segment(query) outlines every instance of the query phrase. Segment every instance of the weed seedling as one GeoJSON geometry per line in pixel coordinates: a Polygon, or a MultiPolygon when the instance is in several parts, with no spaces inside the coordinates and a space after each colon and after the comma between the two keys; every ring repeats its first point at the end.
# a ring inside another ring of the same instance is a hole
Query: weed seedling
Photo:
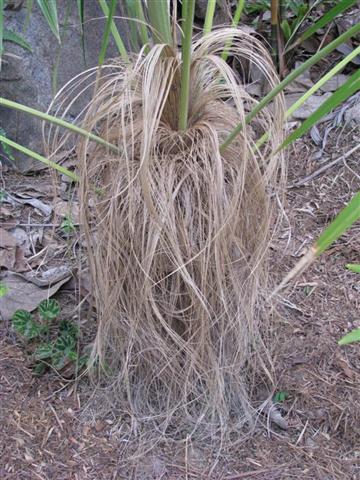
{"type": "Polygon", "coordinates": [[[62,320],[59,322],[55,322],[61,311],[59,302],[53,299],[48,299],[43,301],[39,304],[37,309],[38,319],[34,319],[32,314],[25,310],[17,310],[12,318],[12,324],[16,332],[23,337],[29,344],[31,352],[31,359],[33,363],[33,371],[35,375],[41,375],[50,367],[56,370],[61,370],[67,365],[72,362],[76,364],[76,371],[86,365],[88,359],[87,355],[78,356],[77,346],[79,335],[79,329],[71,320],[62,320]]]}

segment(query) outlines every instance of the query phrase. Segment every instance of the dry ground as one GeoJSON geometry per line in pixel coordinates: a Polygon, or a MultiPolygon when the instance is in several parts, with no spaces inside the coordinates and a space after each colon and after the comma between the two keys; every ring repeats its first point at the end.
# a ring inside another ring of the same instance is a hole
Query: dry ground
{"type": "MultiPolygon", "coordinates": [[[[215,458],[190,443],[179,449],[163,443],[150,450],[145,460],[126,462],[130,449],[123,430],[119,435],[116,418],[109,414],[98,420],[93,419],[90,410],[85,408],[92,390],[84,379],[75,384],[51,372],[40,378],[34,378],[28,366],[23,349],[7,324],[0,324],[0,480],[41,479],[45,480],[176,479],[232,480],[241,479],[271,480],[294,479],[360,479],[360,345],[338,347],[337,340],[350,329],[359,326],[360,278],[343,267],[347,263],[360,261],[360,225],[357,224],[312,267],[295,280],[280,297],[279,314],[273,322],[277,337],[275,367],[278,378],[278,390],[287,392],[288,397],[281,407],[290,427],[287,431],[259,426],[253,437],[244,443],[229,448],[222,456],[213,470],[209,469],[215,458]]],[[[273,274],[276,281],[295,264],[328,222],[360,186],[359,151],[313,179],[306,181],[307,176],[354,147],[360,140],[360,128],[332,131],[326,147],[321,156],[309,138],[296,144],[289,158],[289,189],[285,207],[288,221],[284,223],[280,236],[273,244],[273,274]],[[304,179],[300,187],[291,186],[304,179]]],[[[20,182],[27,185],[38,179],[14,176],[4,173],[5,186],[10,193],[20,182]]],[[[62,292],[61,301],[72,312],[77,299],[74,293],[62,292]]]]}

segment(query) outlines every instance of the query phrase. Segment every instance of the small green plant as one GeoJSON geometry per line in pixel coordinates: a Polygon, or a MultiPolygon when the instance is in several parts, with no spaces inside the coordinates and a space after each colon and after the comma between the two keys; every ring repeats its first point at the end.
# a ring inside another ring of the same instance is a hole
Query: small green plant
{"type": "MultiPolygon", "coordinates": [[[[344,345],[349,344],[360,341],[360,328],[358,328],[353,330],[341,338],[338,342],[339,345],[344,345]]],[[[356,273],[360,273],[360,264],[347,264],[346,267],[349,270],[356,273]]]]}
{"type": "Polygon", "coordinates": [[[72,219],[71,215],[66,215],[60,226],[61,230],[66,234],[68,235],[74,233],[76,229],[72,219]]]}
{"type": "Polygon", "coordinates": [[[279,391],[275,393],[272,400],[273,400],[274,403],[281,403],[285,401],[288,397],[289,396],[287,392],[283,391],[279,391]]]}
{"type": "Polygon", "coordinates": [[[8,293],[8,287],[4,282],[0,282],[0,298],[4,296],[8,293]]]}
{"type": "Polygon", "coordinates": [[[33,370],[35,375],[42,375],[50,366],[56,370],[60,370],[68,364],[72,362],[76,364],[76,369],[78,370],[87,364],[88,355],[79,356],[77,349],[77,345],[79,336],[79,330],[75,324],[69,320],[61,320],[56,326],[55,321],[60,314],[61,310],[59,302],[53,299],[48,299],[41,302],[37,309],[39,320],[34,319],[31,313],[25,310],[17,310],[12,317],[12,324],[16,332],[31,343],[31,356],[33,363],[33,370]]]}

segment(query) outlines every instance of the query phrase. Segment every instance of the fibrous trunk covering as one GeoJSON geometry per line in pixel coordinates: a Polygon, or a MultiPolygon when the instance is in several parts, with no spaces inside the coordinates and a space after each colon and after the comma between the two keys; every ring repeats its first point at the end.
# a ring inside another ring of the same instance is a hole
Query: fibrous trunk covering
{"type": "Polygon", "coordinates": [[[250,396],[259,355],[265,356],[263,339],[268,330],[268,307],[263,303],[267,290],[267,261],[270,236],[274,230],[278,189],[285,175],[280,155],[273,153],[281,142],[282,100],[275,101],[271,111],[264,109],[249,127],[243,118],[257,103],[245,90],[238,76],[218,55],[232,37],[231,53],[245,69],[255,65],[262,73],[271,88],[276,80],[268,54],[258,41],[242,30],[224,29],[203,38],[193,46],[188,127],[185,132],[178,132],[180,55],[164,45],[156,45],[146,56],[142,54],[126,65],[119,61],[77,79],[73,92],[81,89],[92,73],[96,74],[96,95],[83,113],[82,125],[101,135],[120,149],[114,154],[83,139],[77,148],[81,181],[81,204],[98,321],[94,358],[107,383],[113,402],[138,421],[155,421],[163,430],[174,425],[215,433],[250,420],[253,414],[250,396]],[[238,123],[243,122],[242,132],[224,152],[220,153],[219,146],[238,123]],[[255,146],[257,137],[265,131],[269,133],[269,140],[261,152],[255,146]]]}

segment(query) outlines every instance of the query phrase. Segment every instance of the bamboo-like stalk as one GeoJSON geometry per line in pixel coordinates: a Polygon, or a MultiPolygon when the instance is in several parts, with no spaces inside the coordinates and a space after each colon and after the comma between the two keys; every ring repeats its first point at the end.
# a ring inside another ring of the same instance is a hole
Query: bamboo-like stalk
{"type": "Polygon", "coordinates": [[[181,80],[179,116],[179,129],[183,131],[186,130],[187,126],[189,101],[190,83],[191,48],[193,23],[195,4],[195,0],[183,0],[182,12],[182,16],[185,22],[184,29],[184,36],[182,44],[182,57],[181,80]]]}
{"type": "MultiPolygon", "coordinates": [[[[338,37],[292,72],[259,102],[257,106],[245,117],[245,123],[247,124],[277,95],[288,85],[300,75],[339,46],[344,43],[350,38],[359,32],[360,32],[360,22],[338,37]]],[[[239,123],[232,131],[220,147],[220,151],[223,152],[233,141],[241,131],[243,128],[243,123],[239,123]]]]}
{"type": "Polygon", "coordinates": [[[205,35],[211,32],[213,23],[213,19],[216,5],[216,0],[208,0],[207,8],[206,13],[204,24],[203,33],[205,35]]]}
{"type": "MultiPolygon", "coordinates": [[[[128,54],[126,50],[125,46],[118,31],[114,21],[112,19],[111,24],[111,32],[113,36],[116,45],[120,54],[124,61],[128,62],[129,60],[128,54]]],[[[108,17],[109,13],[109,8],[107,4],[106,0],[99,0],[99,4],[102,9],[105,16],[108,17]]]]}
{"type": "Polygon", "coordinates": [[[4,143],[28,156],[45,164],[70,178],[75,181],[78,181],[79,179],[75,173],[69,170],[62,166],[55,163],[41,155],[17,143],[9,139],[2,135],[0,135],[0,143],[4,143]]]}
{"type": "Polygon", "coordinates": [[[13,109],[18,110],[59,126],[63,127],[73,132],[81,135],[90,139],[114,152],[119,153],[120,149],[114,145],[88,131],[81,128],[75,125],[53,116],[42,112],[30,107],[9,100],[2,97],[0,97],[0,106],[7,107],[13,109]]]}

